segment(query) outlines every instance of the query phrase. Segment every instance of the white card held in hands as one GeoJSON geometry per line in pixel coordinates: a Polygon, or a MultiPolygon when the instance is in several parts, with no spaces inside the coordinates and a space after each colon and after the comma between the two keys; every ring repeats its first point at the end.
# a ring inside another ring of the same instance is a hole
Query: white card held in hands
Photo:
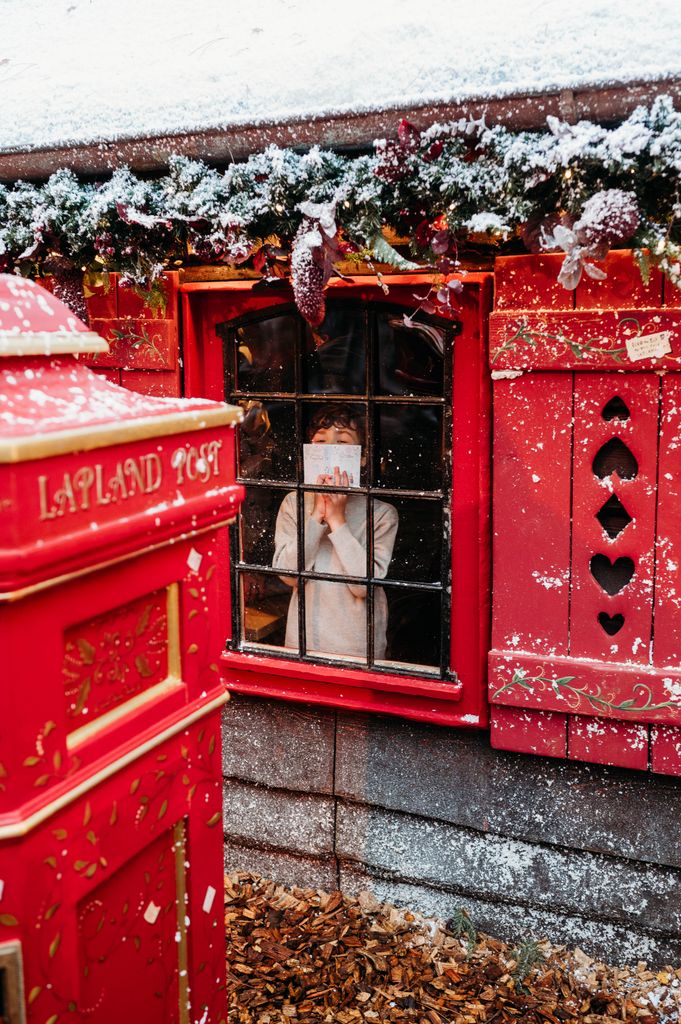
{"type": "Polygon", "coordinates": [[[333,477],[336,466],[340,473],[347,472],[350,486],[359,486],[361,462],[361,445],[337,444],[316,444],[311,443],[303,445],[304,467],[304,484],[316,484],[320,475],[333,477]]]}

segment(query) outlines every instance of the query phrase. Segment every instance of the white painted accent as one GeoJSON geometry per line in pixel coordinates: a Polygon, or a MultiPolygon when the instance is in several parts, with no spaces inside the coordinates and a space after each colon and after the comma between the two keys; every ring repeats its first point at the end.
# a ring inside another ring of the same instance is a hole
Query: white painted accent
{"type": "Polygon", "coordinates": [[[216,894],[216,890],[213,886],[209,885],[206,890],[202,908],[205,913],[210,913],[216,894]]]}
{"type": "Polygon", "coordinates": [[[192,572],[198,572],[199,569],[203,560],[203,556],[196,549],[192,547],[187,558],[187,564],[192,572]]]}
{"type": "Polygon", "coordinates": [[[161,907],[157,905],[152,901],[150,901],[143,915],[144,919],[148,924],[153,925],[155,924],[161,911],[161,907]]]}
{"type": "Polygon", "coordinates": [[[508,369],[506,370],[495,370],[491,372],[491,376],[492,380],[514,379],[523,375],[524,370],[518,370],[508,369]]]}

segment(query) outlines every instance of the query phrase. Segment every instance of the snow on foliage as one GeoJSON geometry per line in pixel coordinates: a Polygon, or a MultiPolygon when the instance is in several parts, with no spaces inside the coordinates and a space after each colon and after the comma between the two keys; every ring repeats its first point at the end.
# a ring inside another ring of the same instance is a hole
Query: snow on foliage
{"type": "Polygon", "coordinates": [[[516,132],[467,120],[434,125],[424,133],[402,120],[396,138],[377,141],[373,154],[351,157],[315,148],[303,154],[273,146],[221,172],[186,157],[172,157],[167,174],[155,180],[140,179],[127,168],[118,169],[103,183],[80,182],[70,170],[57,171],[42,187],[20,182],[11,187],[0,186],[0,270],[12,269],[28,276],[51,274],[65,289],[69,276],[86,268],[91,274],[119,271],[123,283],[152,293],[166,265],[183,263],[189,252],[206,262],[251,263],[268,278],[291,271],[297,300],[312,324],[323,314],[323,289],[339,258],[384,261],[405,270],[421,265],[446,276],[459,267],[458,248],[470,239],[500,243],[515,233],[532,252],[558,247],[567,252],[561,282],[574,288],[583,269],[596,278],[603,273],[592,261],[602,260],[613,243],[633,245],[644,274],[651,261],[675,284],[681,284],[681,117],[668,97],[660,97],[648,108],[639,106],[622,125],[609,129],[587,121],[571,126],[550,118],[547,132],[516,132]],[[387,226],[409,242],[411,261],[391,247],[383,234],[387,226]]]}

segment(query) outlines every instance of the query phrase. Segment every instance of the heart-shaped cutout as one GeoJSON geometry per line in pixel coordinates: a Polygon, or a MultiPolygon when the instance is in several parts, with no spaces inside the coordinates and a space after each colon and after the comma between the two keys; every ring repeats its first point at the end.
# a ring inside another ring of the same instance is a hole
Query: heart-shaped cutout
{"type": "Polygon", "coordinates": [[[612,596],[624,589],[630,581],[633,575],[635,567],[633,560],[627,556],[617,558],[614,563],[606,556],[601,553],[592,557],[590,561],[590,570],[594,578],[606,593],[612,596]]]}
{"type": "Polygon", "coordinates": [[[599,450],[594,458],[592,468],[594,473],[600,480],[617,473],[621,480],[629,480],[635,478],[638,472],[638,463],[630,449],[619,438],[615,437],[606,442],[599,450]]]}
{"type": "Polygon", "coordinates": [[[608,635],[613,636],[621,629],[624,624],[624,616],[620,613],[611,616],[605,612],[598,613],[598,620],[601,626],[608,635]]]}
{"type": "Polygon", "coordinates": [[[625,421],[630,418],[630,410],[624,401],[619,395],[615,395],[607,402],[602,411],[601,415],[604,420],[609,422],[614,419],[625,421]]]}

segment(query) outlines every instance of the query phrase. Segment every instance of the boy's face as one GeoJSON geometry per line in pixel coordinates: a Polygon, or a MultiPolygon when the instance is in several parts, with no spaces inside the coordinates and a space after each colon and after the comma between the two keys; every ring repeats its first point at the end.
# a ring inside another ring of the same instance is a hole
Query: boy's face
{"type": "Polygon", "coordinates": [[[347,426],[339,424],[334,424],[326,427],[319,427],[312,436],[311,441],[314,444],[342,444],[361,445],[360,435],[353,425],[347,426]]]}

